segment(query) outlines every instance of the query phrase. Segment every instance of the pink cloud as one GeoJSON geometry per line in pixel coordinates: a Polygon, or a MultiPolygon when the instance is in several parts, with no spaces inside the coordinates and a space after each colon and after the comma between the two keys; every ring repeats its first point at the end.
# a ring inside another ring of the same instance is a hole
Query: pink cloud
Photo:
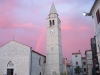
{"type": "MultiPolygon", "coordinates": [[[[12,39],[13,35],[15,38],[15,40],[30,46],[35,50],[43,54],[45,54],[46,48],[46,30],[45,32],[46,24],[46,19],[49,13],[51,4],[52,3],[51,1],[47,1],[45,0],[41,2],[42,1],[34,1],[34,2],[31,0],[32,1],[26,0],[1,0],[0,5],[0,41],[0,46],[1,46],[5,43],[12,39]]],[[[93,37],[94,33],[92,21],[82,16],[82,12],[86,10],[83,9],[87,9],[87,5],[85,8],[84,6],[89,2],[88,6],[90,5],[91,7],[89,0],[81,1],[78,0],[78,2],[71,0],[67,0],[59,1],[61,0],[56,0],[55,3],[57,9],[60,9],[56,12],[58,12],[60,16],[59,17],[61,21],[62,37],[62,44],[63,56],[67,58],[71,59],[71,53],[76,52],[78,52],[78,50],[82,50],[81,51],[84,56],[84,52],[86,48],[89,49],[90,49],[90,38],[93,37]],[[62,6],[65,8],[57,8],[57,7],[62,4],[69,5],[69,7],[66,7],[62,6]],[[61,12],[60,13],[61,9],[65,9],[63,10],[70,9],[67,11],[61,12]],[[72,6],[70,7],[71,2],[73,4],[73,8],[72,6]],[[83,2],[83,5],[81,6],[79,4],[83,2]],[[80,7],[78,10],[77,7],[80,7]],[[88,2],[85,2],[86,1],[88,2]]]]}
{"type": "Polygon", "coordinates": [[[66,30],[72,30],[73,28],[73,27],[66,25],[67,26],[62,26],[62,28],[61,29],[65,31],[66,30]]]}
{"type": "Polygon", "coordinates": [[[94,30],[90,28],[87,26],[83,25],[79,27],[80,30],[85,32],[89,31],[93,31],[94,30]]]}

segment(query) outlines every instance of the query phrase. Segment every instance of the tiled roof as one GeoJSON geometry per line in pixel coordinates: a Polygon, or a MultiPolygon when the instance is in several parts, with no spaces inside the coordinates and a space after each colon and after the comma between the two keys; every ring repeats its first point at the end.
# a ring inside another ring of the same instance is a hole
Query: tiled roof
{"type": "Polygon", "coordinates": [[[9,41],[3,45],[0,47],[2,47],[12,41],[17,42],[15,43],[19,43],[25,46],[30,47],[30,49],[33,48],[29,46],[21,43],[17,41],[13,40],[11,40],[9,41]]]}
{"type": "Polygon", "coordinates": [[[86,57],[82,57],[82,59],[86,59],[86,57]]]}
{"type": "Polygon", "coordinates": [[[25,46],[30,47],[30,48],[32,51],[33,52],[34,52],[42,56],[46,57],[46,56],[37,52],[31,49],[33,48],[29,46],[21,43],[17,41],[13,40],[10,40],[10,41],[6,43],[2,46],[0,47],[2,47],[12,41],[16,42],[25,46]]]}
{"type": "Polygon", "coordinates": [[[86,56],[86,52],[91,51],[92,50],[86,50],[85,53],[86,56]]]}
{"type": "Polygon", "coordinates": [[[46,56],[40,53],[33,50],[31,51],[34,52],[42,56],[46,57],[46,56]]]}
{"type": "Polygon", "coordinates": [[[82,54],[80,53],[72,53],[72,55],[77,54],[82,54]]]}

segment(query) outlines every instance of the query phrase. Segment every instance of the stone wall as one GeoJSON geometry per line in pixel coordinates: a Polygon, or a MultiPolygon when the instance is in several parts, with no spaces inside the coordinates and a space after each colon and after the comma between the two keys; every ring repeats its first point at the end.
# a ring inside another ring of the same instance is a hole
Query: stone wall
{"type": "Polygon", "coordinates": [[[13,69],[14,71],[14,73],[12,74],[16,75],[14,74],[19,75],[29,75],[30,73],[29,68],[30,70],[30,65],[29,67],[30,63],[30,50],[31,52],[30,47],[24,45],[14,41],[11,41],[9,42],[0,48],[0,75],[7,74],[7,69],[13,69]]]}

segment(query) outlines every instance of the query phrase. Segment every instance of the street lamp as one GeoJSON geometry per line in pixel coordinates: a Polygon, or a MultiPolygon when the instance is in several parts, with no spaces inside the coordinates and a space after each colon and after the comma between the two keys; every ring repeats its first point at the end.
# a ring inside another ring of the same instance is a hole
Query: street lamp
{"type": "Polygon", "coordinates": [[[91,16],[92,14],[84,12],[83,15],[86,16],[91,16]]]}

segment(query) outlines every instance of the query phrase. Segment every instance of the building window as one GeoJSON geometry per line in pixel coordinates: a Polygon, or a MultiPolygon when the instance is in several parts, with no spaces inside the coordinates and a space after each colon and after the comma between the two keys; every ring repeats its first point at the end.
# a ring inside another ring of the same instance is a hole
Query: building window
{"type": "Polygon", "coordinates": [[[51,20],[49,20],[50,28],[52,25],[52,24],[51,20]]]}
{"type": "Polygon", "coordinates": [[[53,50],[53,47],[51,47],[51,50],[53,50]]]}
{"type": "Polygon", "coordinates": [[[74,56],[77,57],[77,55],[74,56]]]}
{"type": "Polygon", "coordinates": [[[40,74],[41,75],[41,71],[40,74]]]}
{"type": "Polygon", "coordinates": [[[84,72],[86,72],[86,68],[84,68],[84,72]]]}
{"type": "Polygon", "coordinates": [[[76,65],[78,65],[78,62],[76,62],[76,65]]]}
{"type": "Polygon", "coordinates": [[[9,61],[7,65],[7,67],[13,67],[14,65],[12,61],[9,61]]]}
{"type": "Polygon", "coordinates": [[[96,13],[97,20],[98,24],[100,23],[100,19],[99,8],[96,13]]]}
{"type": "Polygon", "coordinates": [[[83,62],[84,65],[86,65],[86,62],[83,62]]]}
{"type": "Polygon", "coordinates": [[[55,23],[54,20],[52,21],[54,26],[55,23]]]}
{"type": "Polygon", "coordinates": [[[39,59],[39,64],[41,67],[41,56],[39,59]]]}

